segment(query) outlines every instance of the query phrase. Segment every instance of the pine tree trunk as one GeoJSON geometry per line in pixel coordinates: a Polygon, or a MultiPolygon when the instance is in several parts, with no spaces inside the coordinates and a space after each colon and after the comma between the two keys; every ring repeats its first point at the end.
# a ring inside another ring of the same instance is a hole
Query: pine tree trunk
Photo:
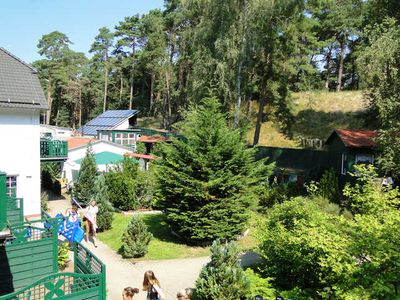
{"type": "Polygon", "coordinates": [[[256,124],[253,142],[253,146],[257,145],[259,141],[259,138],[262,124],[263,118],[264,109],[265,105],[265,88],[263,85],[261,88],[259,103],[259,107],[256,124]]]}
{"type": "Polygon", "coordinates": [[[332,48],[329,48],[329,53],[328,51],[326,65],[327,65],[326,70],[327,68],[326,72],[325,89],[329,90],[330,73],[331,59],[332,52],[332,48]]]}
{"type": "Polygon", "coordinates": [[[339,92],[342,88],[343,67],[344,62],[345,50],[345,38],[344,36],[340,43],[340,57],[339,61],[338,74],[336,91],[339,92]]]}
{"type": "Polygon", "coordinates": [[[52,78],[50,72],[49,74],[47,90],[47,93],[48,109],[46,113],[46,124],[49,125],[50,125],[51,112],[52,106],[51,89],[51,82],[52,78]]]}
{"type": "Polygon", "coordinates": [[[170,75],[168,69],[169,68],[167,68],[165,76],[166,76],[166,116],[167,114],[165,125],[164,127],[168,129],[171,124],[171,116],[172,114],[171,109],[170,84],[170,75]]]}
{"type": "Polygon", "coordinates": [[[135,64],[134,66],[135,60],[134,62],[135,56],[135,46],[136,46],[135,42],[133,42],[132,47],[132,60],[133,58],[132,65],[131,75],[130,86],[130,91],[129,108],[131,111],[133,104],[134,84],[134,72],[135,64]]]}
{"type": "Polygon", "coordinates": [[[79,87],[79,127],[82,127],[82,89],[83,88],[79,87]]]}
{"type": "Polygon", "coordinates": [[[129,107],[130,111],[132,109],[133,101],[133,96],[134,88],[133,84],[134,76],[133,71],[132,69],[130,84],[130,94],[129,103],[129,107]]]}
{"type": "Polygon", "coordinates": [[[238,65],[237,78],[236,77],[237,94],[237,98],[236,109],[234,119],[234,127],[237,128],[239,124],[240,110],[242,100],[241,91],[241,77],[242,65],[242,61],[240,61],[238,65]]]}
{"type": "Polygon", "coordinates": [[[155,75],[153,72],[151,75],[150,92],[150,105],[149,112],[151,113],[153,109],[154,103],[153,104],[154,100],[154,87],[155,75]]]}
{"type": "Polygon", "coordinates": [[[105,70],[105,78],[104,91],[103,108],[103,112],[107,111],[106,110],[107,100],[108,84],[108,68],[106,65],[105,70]]]}
{"type": "Polygon", "coordinates": [[[121,71],[120,84],[120,89],[119,96],[119,100],[122,101],[123,89],[123,75],[121,71]]]}

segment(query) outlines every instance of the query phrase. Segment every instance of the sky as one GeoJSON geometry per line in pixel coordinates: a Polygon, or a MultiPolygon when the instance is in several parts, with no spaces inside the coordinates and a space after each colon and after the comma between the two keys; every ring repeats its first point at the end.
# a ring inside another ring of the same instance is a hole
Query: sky
{"type": "Polygon", "coordinates": [[[43,35],[57,30],[66,34],[73,43],[70,47],[71,49],[88,54],[89,48],[98,32],[99,28],[105,26],[113,30],[115,25],[126,16],[137,14],[143,14],[152,9],[163,7],[163,0],[60,0],[5,0],[1,2],[0,19],[0,47],[4,48],[26,62],[29,63],[41,58],[37,51],[37,45],[39,40],[43,35]]]}

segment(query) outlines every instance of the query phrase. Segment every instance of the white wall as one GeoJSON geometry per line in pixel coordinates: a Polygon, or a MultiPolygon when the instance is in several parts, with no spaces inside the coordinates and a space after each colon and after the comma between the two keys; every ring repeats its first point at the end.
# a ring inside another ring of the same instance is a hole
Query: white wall
{"type": "Polygon", "coordinates": [[[70,129],[53,126],[51,126],[41,125],[40,128],[41,133],[51,133],[53,139],[58,140],[65,140],[71,137],[72,132],[70,129]]]}
{"type": "Polygon", "coordinates": [[[5,172],[10,175],[17,175],[17,197],[24,198],[24,215],[33,215],[40,214],[40,139],[39,110],[25,109],[0,108],[0,170],[5,172]]]}
{"type": "Polygon", "coordinates": [[[112,128],[115,130],[122,130],[129,129],[129,119],[126,119],[124,122],[117,126],[118,127],[112,128]]]}
{"type": "MultiPolygon", "coordinates": [[[[75,149],[69,150],[68,155],[68,160],[64,164],[63,171],[65,175],[68,182],[76,181],[78,172],[80,168],[80,164],[75,163],[76,160],[84,158],[86,154],[86,146],[75,149]]],[[[101,141],[96,143],[92,144],[92,149],[94,153],[109,152],[115,153],[120,155],[124,155],[128,152],[133,152],[128,149],[120,147],[107,143],[101,141]]],[[[99,165],[98,170],[102,172],[107,172],[107,165],[99,165]]]]}

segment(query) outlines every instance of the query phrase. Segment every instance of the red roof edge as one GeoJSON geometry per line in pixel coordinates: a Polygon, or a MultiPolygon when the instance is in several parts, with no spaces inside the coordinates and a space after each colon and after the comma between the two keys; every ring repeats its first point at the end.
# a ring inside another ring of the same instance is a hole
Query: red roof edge
{"type": "Polygon", "coordinates": [[[151,160],[155,160],[156,158],[156,156],[152,155],[143,154],[137,153],[132,153],[128,152],[124,154],[127,156],[131,156],[137,158],[141,158],[151,160]]]}
{"type": "Polygon", "coordinates": [[[335,132],[345,145],[346,147],[359,148],[372,148],[376,146],[376,142],[375,140],[378,136],[378,132],[374,130],[365,130],[343,129],[335,129],[334,133],[335,132]]]}

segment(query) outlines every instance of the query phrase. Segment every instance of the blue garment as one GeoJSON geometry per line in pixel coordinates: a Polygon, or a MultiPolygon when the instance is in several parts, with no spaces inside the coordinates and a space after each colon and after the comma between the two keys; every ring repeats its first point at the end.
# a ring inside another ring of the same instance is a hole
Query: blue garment
{"type": "MultiPolygon", "coordinates": [[[[82,228],[81,227],[81,223],[78,217],[78,213],[70,213],[66,221],[66,229],[68,230],[64,230],[64,222],[61,222],[58,227],[58,233],[65,237],[68,241],[72,242],[76,241],[77,242],[83,241],[82,240],[84,236],[84,232],[82,228]]],[[[59,214],[55,216],[58,218],[63,216],[59,214]]]]}

